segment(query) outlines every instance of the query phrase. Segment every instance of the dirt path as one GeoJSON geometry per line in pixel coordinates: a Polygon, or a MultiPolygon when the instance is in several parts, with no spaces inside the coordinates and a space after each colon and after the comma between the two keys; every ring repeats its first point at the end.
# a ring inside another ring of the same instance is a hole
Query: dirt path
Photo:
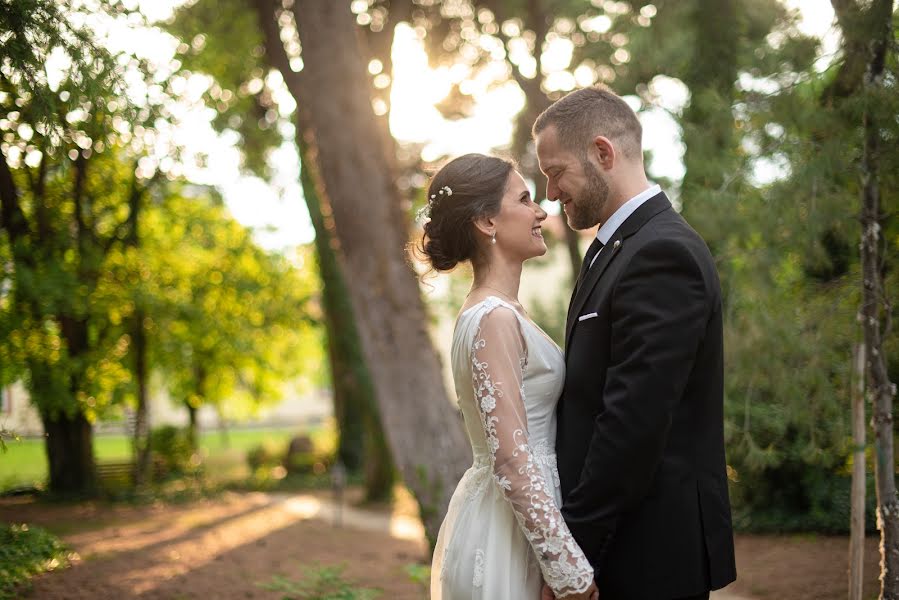
{"type": "MultiPolygon", "coordinates": [[[[326,494],[231,494],[186,505],[125,506],[92,504],[58,505],[36,504],[25,500],[0,502],[0,521],[41,524],[60,536],[81,556],[71,568],[38,577],[23,598],[46,600],[103,600],[110,598],[197,600],[280,599],[281,595],[258,586],[279,574],[298,580],[307,566],[346,564],[345,576],[361,585],[382,589],[382,599],[421,600],[427,593],[404,572],[406,566],[423,561],[426,553],[422,529],[409,502],[400,501],[392,510],[338,509],[326,494]]],[[[737,539],[738,582],[712,595],[712,600],[838,600],[846,597],[846,539],[841,537],[740,535],[737,539]]],[[[876,597],[878,568],[877,539],[866,540],[865,597],[876,597]]]]}
{"type": "MultiPolygon", "coordinates": [[[[272,600],[282,596],[257,586],[280,574],[297,580],[305,566],[346,564],[345,576],[361,585],[383,589],[382,598],[420,600],[425,593],[404,573],[404,566],[421,561],[427,551],[423,542],[352,527],[353,517],[346,513],[343,527],[334,527],[318,499],[310,495],[286,496],[256,494],[229,494],[220,499],[200,502],[186,507],[105,507],[93,505],[78,507],[0,506],[0,520],[23,521],[43,525],[56,532],[81,556],[70,569],[45,574],[33,580],[33,589],[22,597],[44,600],[94,600],[112,598],[227,600],[263,599],[272,600]]],[[[408,526],[401,517],[394,526],[401,537],[408,526]]],[[[391,525],[390,517],[373,513],[372,518],[391,525]]]]}

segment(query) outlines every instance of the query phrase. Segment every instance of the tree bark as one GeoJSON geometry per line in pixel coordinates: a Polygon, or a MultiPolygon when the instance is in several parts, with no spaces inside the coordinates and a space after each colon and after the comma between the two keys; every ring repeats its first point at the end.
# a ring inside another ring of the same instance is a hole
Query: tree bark
{"type": "MultiPolygon", "coordinates": [[[[299,147],[302,161],[301,180],[305,200],[316,234],[315,243],[323,289],[322,293],[328,341],[335,409],[338,425],[338,456],[347,468],[354,471],[362,469],[365,477],[366,496],[368,500],[386,499],[390,495],[394,481],[393,461],[385,442],[370,373],[363,356],[348,289],[333,246],[335,235],[330,207],[323,207],[313,182],[311,171],[314,166],[299,135],[299,147]]],[[[299,131],[306,131],[302,119],[298,119],[299,131]]]]}
{"type": "Polygon", "coordinates": [[[188,427],[188,440],[192,451],[195,452],[198,450],[198,409],[194,405],[187,401],[185,404],[188,411],[189,418],[188,427]]]}
{"type": "Polygon", "coordinates": [[[853,369],[855,381],[851,391],[851,402],[853,442],[851,492],[850,542],[849,561],[849,600],[862,600],[864,563],[865,515],[866,472],[865,391],[865,344],[857,344],[853,351],[853,369]]]}
{"type": "Polygon", "coordinates": [[[133,445],[134,475],[133,479],[135,487],[141,487],[150,481],[150,443],[149,436],[150,426],[148,404],[147,360],[147,345],[146,332],[144,326],[144,313],[142,309],[137,309],[133,317],[132,326],[132,334],[137,403],[132,445],[133,445]]]}
{"type": "Polygon", "coordinates": [[[85,416],[80,412],[70,415],[60,411],[55,413],[42,412],[42,421],[45,433],[45,448],[49,469],[49,489],[53,494],[68,495],[82,495],[94,493],[96,479],[92,441],[92,426],[85,416]]]}
{"type": "MultiPolygon", "coordinates": [[[[394,461],[386,443],[370,374],[363,355],[345,277],[337,257],[337,244],[332,212],[326,197],[319,198],[310,174],[315,162],[307,158],[303,134],[308,128],[308,118],[303,118],[303,109],[297,111],[297,144],[301,159],[301,181],[305,201],[315,233],[315,244],[322,286],[322,306],[324,314],[338,434],[338,457],[349,470],[363,469],[367,500],[385,500],[391,493],[395,479],[394,461]]],[[[303,106],[301,75],[291,69],[277,26],[276,5],[270,0],[253,0],[263,34],[267,58],[272,67],[280,71],[299,108],[303,106]]],[[[376,34],[380,44],[378,51],[387,69],[393,39],[392,28],[384,28],[392,30],[376,34]]],[[[391,21],[403,18],[408,2],[398,4],[401,14],[395,14],[396,6],[391,6],[391,21]]],[[[386,118],[378,122],[382,137],[387,135],[386,118]]],[[[390,139],[385,148],[394,148],[390,139]]]]}
{"type": "Polygon", "coordinates": [[[406,222],[388,159],[380,149],[384,148],[371,107],[368,84],[348,4],[326,0],[306,0],[295,3],[298,28],[304,51],[305,102],[313,133],[309,140],[309,156],[316,160],[315,184],[320,196],[327,197],[332,208],[342,257],[365,355],[368,359],[387,437],[405,481],[418,500],[426,531],[432,545],[456,482],[470,462],[469,446],[462,431],[460,416],[449,404],[438,360],[426,329],[426,316],[417,281],[405,251],[407,240],[406,222]]]}
{"type": "MultiPolygon", "coordinates": [[[[197,452],[199,448],[198,415],[198,408],[189,399],[184,402],[189,414],[188,430],[188,440],[192,452],[197,452]]],[[[201,358],[195,355],[194,376],[194,381],[196,396],[205,400],[206,396],[205,392],[207,374],[201,362],[201,358]]]]}
{"type": "Polygon", "coordinates": [[[879,160],[881,137],[874,108],[882,91],[887,52],[892,38],[892,0],[876,0],[867,10],[866,18],[869,59],[864,81],[865,108],[863,117],[864,143],[861,164],[861,213],[862,307],[861,311],[864,333],[869,392],[872,400],[872,417],[875,440],[875,476],[877,500],[877,520],[881,535],[881,598],[892,600],[899,598],[899,500],[896,493],[894,456],[893,403],[896,387],[889,379],[883,345],[883,329],[889,330],[890,305],[884,286],[881,230],[883,217],[880,211],[879,160]]]}

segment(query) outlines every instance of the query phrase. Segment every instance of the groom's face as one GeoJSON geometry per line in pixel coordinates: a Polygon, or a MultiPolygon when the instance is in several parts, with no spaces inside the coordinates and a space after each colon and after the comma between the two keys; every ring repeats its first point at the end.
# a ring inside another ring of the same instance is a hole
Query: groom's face
{"type": "Polygon", "coordinates": [[[549,126],[536,136],[536,150],[540,169],[547,178],[547,198],[561,203],[569,224],[575,230],[587,229],[594,226],[600,222],[603,208],[607,204],[609,195],[609,186],[598,170],[588,159],[585,152],[583,156],[569,150],[560,144],[555,126],[549,126]]]}

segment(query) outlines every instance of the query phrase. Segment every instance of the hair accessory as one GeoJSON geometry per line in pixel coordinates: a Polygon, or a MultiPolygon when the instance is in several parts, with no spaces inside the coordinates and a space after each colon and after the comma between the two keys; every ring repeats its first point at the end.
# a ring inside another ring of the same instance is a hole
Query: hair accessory
{"type": "Polygon", "coordinates": [[[417,211],[416,216],[416,221],[419,222],[422,227],[426,226],[431,220],[430,214],[431,210],[431,206],[430,202],[425,204],[422,208],[417,211]]]}
{"type": "Polygon", "coordinates": [[[450,196],[454,193],[450,187],[445,185],[438,190],[435,194],[431,194],[427,203],[416,213],[416,220],[422,224],[422,227],[431,221],[430,216],[434,201],[436,200],[438,196],[450,196]]]}

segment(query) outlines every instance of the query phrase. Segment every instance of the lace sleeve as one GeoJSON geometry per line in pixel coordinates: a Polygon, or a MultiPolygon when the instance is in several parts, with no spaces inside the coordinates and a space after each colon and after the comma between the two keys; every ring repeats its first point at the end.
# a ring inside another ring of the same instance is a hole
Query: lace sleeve
{"type": "Polygon", "coordinates": [[[473,382],[476,401],[486,435],[495,481],[509,502],[521,528],[535,553],[545,580],[557,597],[585,591],[593,581],[593,570],[570,533],[554,500],[552,493],[533,456],[529,442],[522,384],[527,352],[517,317],[511,308],[497,307],[482,318],[471,352],[473,382]]]}

